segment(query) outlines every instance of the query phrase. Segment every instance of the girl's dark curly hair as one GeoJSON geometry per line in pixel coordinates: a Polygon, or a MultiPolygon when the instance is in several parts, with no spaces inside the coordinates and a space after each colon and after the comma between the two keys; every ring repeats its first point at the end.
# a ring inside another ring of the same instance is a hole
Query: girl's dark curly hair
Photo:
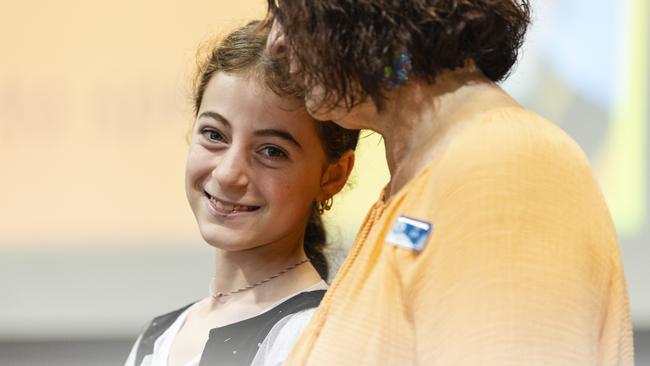
{"type": "MultiPolygon", "coordinates": [[[[237,29],[215,44],[211,44],[205,55],[199,57],[199,65],[194,84],[193,102],[195,115],[199,111],[205,90],[210,80],[219,72],[250,76],[272,90],[280,96],[302,98],[302,91],[289,82],[288,65],[282,60],[269,59],[264,52],[268,34],[268,28],[262,27],[260,21],[253,21],[243,27],[237,29]]],[[[304,238],[304,249],[307,256],[322,278],[327,280],[329,273],[329,266],[324,252],[327,241],[326,232],[320,215],[314,202],[306,228],[304,238]]],[[[336,162],[346,151],[355,149],[359,138],[359,130],[350,130],[342,128],[331,121],[325,121],[316,123],[316,129],[327,158],[331,162],[336,162]]]]}
{"type": "Polygon", "coordinates": [[[269,20],[274,17],[282,25],[290,51],[301,69],[295,76],[310,86],[317,85],[324,87],[326,108],[341,104],[349,108],[370,97],[380,110],[383,104],[384,85],[381,71],[393,58],[396,53],[408,51],[412,58],[412,76],[432,83],[440,71],[458,69],[471,60],[491,81],[500,81],[506,77],[517,58],[530,18],[529,0],[268,0],[269,20]]]}

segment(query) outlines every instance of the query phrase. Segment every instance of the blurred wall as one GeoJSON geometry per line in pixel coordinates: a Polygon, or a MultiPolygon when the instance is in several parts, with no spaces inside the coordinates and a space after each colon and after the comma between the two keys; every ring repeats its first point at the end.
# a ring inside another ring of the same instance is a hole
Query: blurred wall
{"type": "MultiPolygon", "coordinates": [[[[151,316],[178,307],[205,295],[211,275],[212,251],[200,238],[184,194],[185,135],[192,121],[190,96],[196,49],[207,40],[264,13],[264,0],[222,1],[75,1],[71,0],[10,2],[2,0],[0,15],[0,237],[0,339],[43,339],[132,337],[151,316]]],[[[647,285],[650,234],[648,212],[648,111],[648,9],[643,0],[549,1],[535,3],[535,22],[517,69],[505,87],[530,108],[555,121],[581,144],[593,163],[617,222],[629,283],[635,326],[650,329],[650,292],[647,285]]],[[[334,210],[326,217],[334,242],[348,246],[364,215],[388,178],[380,138],[371,134],[363,138],[350,188],[335,198],[334,210]]]]}

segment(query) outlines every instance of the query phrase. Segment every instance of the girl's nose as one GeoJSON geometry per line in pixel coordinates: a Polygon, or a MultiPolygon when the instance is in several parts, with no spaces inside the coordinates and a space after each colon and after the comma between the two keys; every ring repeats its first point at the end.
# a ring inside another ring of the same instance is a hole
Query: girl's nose
{"type": "Polygon", "coordinates": [[[231,148],[223,154],[212,171],[212,175],[223,187],[245,187],[249,184],[248,163],[244,153],[235,149],[231,148]]]}

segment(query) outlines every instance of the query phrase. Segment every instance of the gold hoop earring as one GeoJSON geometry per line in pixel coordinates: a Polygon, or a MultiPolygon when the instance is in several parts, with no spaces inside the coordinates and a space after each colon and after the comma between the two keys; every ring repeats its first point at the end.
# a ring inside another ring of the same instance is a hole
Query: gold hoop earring
{"type": "Polygon", "coordinates": [[[332,206],[333,202],[333,197],[330,197],[325,200],[326,201],[320,202],[319,201],[318,208],[318,213],[321,215],[326,211],[330,210],[332,206]]]}

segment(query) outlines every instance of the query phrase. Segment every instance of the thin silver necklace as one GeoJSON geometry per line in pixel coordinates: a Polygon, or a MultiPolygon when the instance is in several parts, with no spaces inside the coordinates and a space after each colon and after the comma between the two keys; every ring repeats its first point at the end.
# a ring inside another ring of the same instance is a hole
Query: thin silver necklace
{"type": "Polygon", "coordinates": [[[305,263],[310,262],[310,259],[305,259],[301,261],[293,264],[279,272],[273,275],[252,284],[247,285],[238,289],[226,292],[215,292],[213,288],[214,285],[211,286],[210,295],[213,298],[221,302],[222,298],[254,288],[270,281],[288,272],[305,263]]]}

